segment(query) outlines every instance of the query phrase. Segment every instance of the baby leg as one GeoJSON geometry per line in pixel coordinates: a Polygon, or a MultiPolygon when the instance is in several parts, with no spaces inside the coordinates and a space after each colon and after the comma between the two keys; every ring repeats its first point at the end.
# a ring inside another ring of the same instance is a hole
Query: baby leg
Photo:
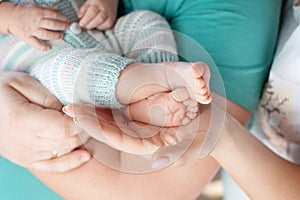
{"type": "MultiPolygon", "coordinates": [[[[162,125],[160,124],[176,125],[180,125],[183,121],[186,115],[186,106],[182,103],[185,101],[175,101],[172,94],[172,90],[182,87],[188,88],[190,93],[201,103],[210,103],[208,87],[209,72],[207,68],[197,65],[194,67],[188,63],[175,64],[178,60],[176,45],[174,37],[169,25],[163,17],[150,11],[138,11],[127,15],[119,19],[115,27],[116,38],[117,38],[123,51],[125,56],[132,58],[139,63],[132,64],[123,71],[118,82],[116,93],[118,100],[123,104],[131,104],[127,109],[127,113],[132,119],[139,120],[143,119],[142,122],[149,122],[149,110],[145,109],[159,106],[165,115],[166,123],[155,118],[156,120],[152,117],[151,124],[162,125]],[[186,80],[192,79],[192,83],[189,88],[186,80]],[[141,64],[143,63],[154,63],[152,64],[141,64]],[[171,104],[173,109],[169,109],[171,104]],[[169,63],[161,63],[163,62],[171,62],[169,63]],[[126,73],[130,70],[130,74],[126,73]]],[[[151,109],[152,116],[161,116],[157,109],[151,109]],[[155,114],[155,110],[158,112],[155,114]]]]}
{"type": "Polygon", "coordinates": [[[115,94],[115,87],[121,70],[123,70],[132,60],[113,54],[110,54],[95,48],[93,49],[75,49],[61,52],[59,55],[53,57],[42,63],[37,63],[30,72],[31,75],[36,78],[60,100],[64,104],[74,103],[79,102],[92,104],[99,107],[112,108],[119,108],[123,106],[117,100],[115,94]]]}
{"type": "Polygon", "coordinates": [[[133,59],[137,62],[149,63],[170,62],[174,62],[178,61],[177,51],[176,44],[172,31],[167,21],[163,17],[156,13],[149,11],[143,10],[139,10],[126,15],[118,20],[114,28],[115,37],[119,44],[124,56],[133,59]]]}

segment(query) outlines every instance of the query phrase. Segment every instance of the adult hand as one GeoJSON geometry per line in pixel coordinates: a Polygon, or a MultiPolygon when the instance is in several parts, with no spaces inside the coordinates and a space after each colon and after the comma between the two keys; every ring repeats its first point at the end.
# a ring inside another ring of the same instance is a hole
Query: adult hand
{"type": "Polygon", "coordinates": [[[79,16],[78,16],[80,20],[79,25],[84,28],[87,29],[93,29],[95,28],[99,30],[106,30],[111,28],[114,24],[116,19],[117,13],[118,0],[87,0],[80,9],[79,14],[79,16]]]}
{"type": "Polygon", "coordinates": [[[17,4],[13,9],[10,19],[8,23],[8,32],[18,37],[33,47],[39,50],[45,51],[51,49],[50,45],[39,40],[54,40],[63,38],[63,33],[57,31],[67,30],[69,22],[67,17],[59,13],[57,7],[49,6],[40,6],[17,4]]]}
{"type": "MultiPolygon", "coordinates": [[[[150,170],[163,168],[173,163],[179,159],[185,161],[190,158],[195,159],[202,158],[208,155],[218,139],[220,129],[211,126],[212,111],[211,105],[202,107],[199,117],[186,126],[174,127],[159,127],[132,122],[130,122],[122,116],[120,112],[108,112],[105,110],[82,104],[73,104],[67,106],[63,109],[67,114],[74,118],[77,125],[82,129],[91,137],[96,140],[106,144],[119,151],[136,155],[143,155],[147,154],[147,159],[151,167],[143,165],[145,172],[150,170]],[[184,154],[186,156],[180,157],[184,154]]],[[[97,154],[97,149],[94,141],[91,147],[93,148],[92,153],[97,154]]],[[[132,163],[123,159],[120,162],[132,163]]],[[[101,162],[105,162],[101,157],[101,162]]],[[[117,165],[122,167],[122,163],[117,165]]],[[[137,167],[140,163],[136,162],[137,167]]],[[[84,140],[88,141],[89,137],[84,140]]],[[[217,122],[222,124],[222,121],[217,122]]],[[[220,117],[223,115],[217,115],[220,117]]],[[[133,169],[136,169],[136,165],[133,169]]]]}
{"type": "Polygon", "coordinates": [[[58,100],[43,87],[39,82],[28,75],[20,72],[1,72],[0,75],[0,114],[1,118],[0,127],[0,155],[13,162],[24,167],[42,171],[59,172],[68,171],[81,165],[90,159],[90,155],[84,150],[80,149],[76,150],[81,144],[80,140],[76,132],[72,119],[60,112],[62,107],[58,100]]]}

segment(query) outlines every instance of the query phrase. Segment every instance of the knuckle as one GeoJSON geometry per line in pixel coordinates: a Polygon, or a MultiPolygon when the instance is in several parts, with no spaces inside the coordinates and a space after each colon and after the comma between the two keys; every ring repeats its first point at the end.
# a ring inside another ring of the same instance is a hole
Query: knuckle
{"type": "Polygon", "coordinates": [[[74,137],[62,145],[62,151],[66,153],[65,154],[72,152],[72,151],[82,145],[81,144],[81,143],[79,139],[75,139],[74,137]]]}
{"type": "Polygon", "coordinates": [[[66,23],[61,23],[57,25],[57,28],[62,29],[63,29],[63,30],[68,28],[68,24],[66,23]]]}
{"type": "Polygon", "coordinates": [[[5,120],[6,120],[8,127],[10,127],[10,129],[15,131],[16,132],[21,132],[18,130],[24,130],[23,120],[22,118],[22,114],[18,111],[15,110],[14,112],[10,112],[8,111],[7,115],[5,116],[7,116],[5,120]]]}
{"type": "Polygon", "coordinates": [[[56,27],[55,26],[55,21],[51,20],[46,20],[45,23],[46,26],[50,28],[56,27]]]}
{"type": "Polygon", "coordinates": [[[91,9],[90,8],[90,13],[93,17],[94,16],[97,14],[98,14],[99,11],[100,10],[94,7],[91,9]]]}
{"type": "Polygon", "coordinates": [[[38,33],[36,35],[38,36],[35,36],[41,39],[45,39],[47,36],[48,35],[47,30],[43,29],[40,29],[38,33]]]}
{"type": "Polygon", "coordinates": [[[48,108],[52,108],[61,107],[60,103],[59,102],[56,97],[49,93],[48,92],[46,96],[45,94],[43,101],[42,102],[42,106],[48,108]]]}
{"type": "Polygon", "coordinates": [[[44,39],[49,38],[51,37],[51,35],[49,31],[43,31],[42,34],[42,38],[46,38],[44,39]]]}
{"type": "Polygon", "coordinates": [[[66,138],[70,136],[71,135],[73,134],[70,133],[70,129],[65,119],[63,117],[61,121],[60,119],[60,122],[58,126],[58,133],[61,139],[62,138],[66,138]]]}
{"type": "Polygon", "coordinates": [[[45,10],[43,14],[44,17],[56,19],[58,18],[58,12],[55,11],[45,10]]]}
{"type": "Polygon", "coordinates": [[[114,24],[114,20],[110,18],[107,20],[107,28],[110,29],[112,28],[114,24]]]}

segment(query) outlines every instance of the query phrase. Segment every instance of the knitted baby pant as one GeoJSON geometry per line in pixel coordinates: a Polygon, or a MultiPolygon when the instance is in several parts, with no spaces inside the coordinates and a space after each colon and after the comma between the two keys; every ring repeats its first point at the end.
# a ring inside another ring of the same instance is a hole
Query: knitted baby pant
{"type": "Polygon", "coordinates": [[[165,19],[159,15],[149,11],[136,11],[119,18],[115,26],[112,30],[104,31],[86,31],[76,34],[69,30],[65,31],[65,36],[63,40],[49,42],[53,48],[47,52],[41,52],[32,48],[23,42],[12,36],[4,36],[0,37],[0,46],[3,50],[0,55],[4,59],[0,62],[2,69],[9,71],[15,70],[28,72],[39,81],[47,88],[64,104],[79,102],[89,103],[101,107],[118,108],[122,106],[115,97],[115,87],[121,71],[129,64],[133,62],[140,62],[153,63],[169,61],[178,61],[175,41],[171,30],[165,19]]]}

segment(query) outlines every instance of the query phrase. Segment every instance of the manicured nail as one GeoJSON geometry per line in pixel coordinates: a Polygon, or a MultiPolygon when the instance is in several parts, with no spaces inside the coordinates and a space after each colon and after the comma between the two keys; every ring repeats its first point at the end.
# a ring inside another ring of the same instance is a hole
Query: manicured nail
{"type": "Polygon", "coordinates": [[[89,154],[84,154],[80,156],[80,161],[84,163],[85,162],[89,161],[91,159],[91,155],[89,154]]]}
{"type": "Polygon", "coordinates": [[[153,169],[160,169],[167,166],[170,162],[169,158],[165,156],[162,157],[155,161],[153,165],[152,166],[153,169]]]}
{"type": "Polygon", "coordinates": [[[68,113],[67,110],[66,106],[65,105],[62,109],[62,110],[66,115],[68,113]]]}

